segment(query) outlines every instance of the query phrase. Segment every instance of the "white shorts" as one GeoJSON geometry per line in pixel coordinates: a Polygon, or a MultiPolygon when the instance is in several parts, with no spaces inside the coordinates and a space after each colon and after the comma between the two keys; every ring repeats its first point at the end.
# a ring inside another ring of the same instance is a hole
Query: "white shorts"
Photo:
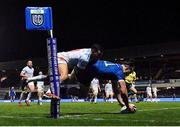
{"type": "Polygon", "coordinates": [[[154,92],[153,95],[157,97],[157,92],[154,92]]]}
{"type": "Polygon", "coordinates": [[[113,91],[111,90],[107,90],[106,92],[105,90],[106,96],[108,96],[113,95],[113,91]]]}
{"type": "Polygon", "coordinates": [[[59,55],[58,58],[58,64],[66,64],[67,65],[69,69],[73,69],[75,65],[76,66],[77,65],[77,61],[73,60],[69,61],[66,60],[64,56],[59,55]]]}
{"type": "Polygon", "coordinates": [[[93,95],[97,95],[98,93],[98,88],[92,88],[93,95]]]}
{"type": "Polygon", "coordinates": [[[152,93],[151,92],[147,92],[147,96],[151,96],[152,98],[152,93]]]}
{"type": "Polygon", "coordinates": [[[26,91],[28,92],[32,92],[31,90],[33,87],[33,92],[35,88],[34,82],[30,82],[27,84],[27,88],[26,91]]]}
{"type": "Polygon", "coordinates": [[[67,61],[62,57],[64,56],[59,55],[58,58],[58,64],[67,64],[67,61]]]}

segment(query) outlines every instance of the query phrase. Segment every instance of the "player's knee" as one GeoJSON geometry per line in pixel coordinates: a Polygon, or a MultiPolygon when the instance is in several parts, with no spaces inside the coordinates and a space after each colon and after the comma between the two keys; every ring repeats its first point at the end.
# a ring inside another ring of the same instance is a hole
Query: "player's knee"
{"type": "Polygon", "coordinates": [[[43,91],[38,91],[38,96],[42,96],[43,95],[43,91]]]}
{"type": "Polygon", "coordinates": [[[68,79],[68,75],[64,74],[60,76],[61,81],[63,81],[67,79],[68,79]]]}
{"type": "Polygon", "coordinates": [[[136,94],[137,94],[137,90],[134,90],[133,93],[136,94]]]}

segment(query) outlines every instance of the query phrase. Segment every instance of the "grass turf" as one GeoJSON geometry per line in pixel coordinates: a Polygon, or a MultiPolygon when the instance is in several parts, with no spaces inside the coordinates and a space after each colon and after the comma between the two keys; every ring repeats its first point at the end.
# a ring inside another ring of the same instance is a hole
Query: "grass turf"
{"type": "Polygon", "coordinates": [[[120,109],[118,103],[101,103],[94,104],[88,103],[61,103],[61,119],[55,119],[49,118],[49,103],[44,103],[41,107],[35,103],[31,103],[30,107],[25,106],[25,103],[22,107],[18,107],[18,103],[0,103],[0,125],[8,126],[9,125],[14,126],[12,125],[21,126],[59,126],[63,125],[74,126],[78,125],[79,126],[105,126],[109,125],[114,126],[114,125],[119,126],[137,126],[141,125],[146,126],[152,126],[150,125],[156,126],[160,125],[163,126],[167,126],[180,125],[180,103],[176,102],[169,102],[149,103],[151,102],[145,103],[146,102],[134,104],[137,106],[137,112],[133,114],[120,114],[118,113],[120,109]]]}

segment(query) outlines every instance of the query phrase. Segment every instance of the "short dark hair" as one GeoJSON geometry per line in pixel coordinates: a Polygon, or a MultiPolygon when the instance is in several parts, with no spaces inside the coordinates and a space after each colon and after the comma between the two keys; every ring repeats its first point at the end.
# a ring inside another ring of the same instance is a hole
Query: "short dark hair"
{"type": "Polygon", "coordinates": [[[121,61],[121,64],[125,64],[130,66],[134,66],[135,62],[133,59],[128,59],[121,61]]]}
{"type": "Polygon", "coordinates": [[[103,51],[102,47],[98,44],[93,44],[91,47],[91,49],[95,50],[93,51],[98,51],[98,50],[102,52],[103,51]]]}

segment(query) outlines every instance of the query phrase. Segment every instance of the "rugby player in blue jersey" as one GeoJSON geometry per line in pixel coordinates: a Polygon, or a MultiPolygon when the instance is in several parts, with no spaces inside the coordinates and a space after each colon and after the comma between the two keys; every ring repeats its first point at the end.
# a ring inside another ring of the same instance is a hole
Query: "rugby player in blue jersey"
{"type": "Polygon", "coordinates": [[[102,79],[113,80],[117,81],[117,85],[113,85],[117,98],[118,101],[122,107],[125,106],[126,106],[127,109],[126,110],[130,112],[133,112],[134,110],[134,106],[129,105],[128,98],[128,96],[126,84],[124,80],[124,73],[129,72],[130,70],[130,66],[127,64],[120,64],[114,63],[107,61],[98,60],[96,63],[89,65],[88,65],[84,71],[82,71],[78,69],[76,69],[76,77],[78,81],[82,82],[85,80],[87,81],[92,79],[93,77],[97,77],[98,79],[102,79]],[[82,78],[83,76],[84,78],[84,79],[82,78]]]}

